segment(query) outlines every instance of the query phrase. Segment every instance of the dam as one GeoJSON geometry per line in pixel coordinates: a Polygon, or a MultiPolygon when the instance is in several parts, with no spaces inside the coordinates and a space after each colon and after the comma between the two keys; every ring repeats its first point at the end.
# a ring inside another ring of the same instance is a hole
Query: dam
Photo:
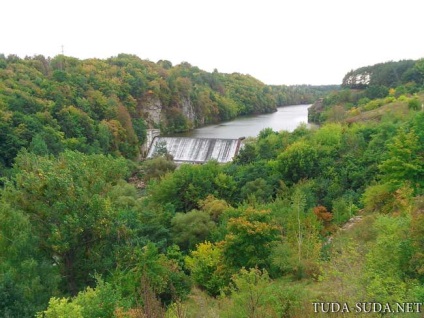
{"type": "Polygon", "coordinates": [[[232,161],[234,157],[238,154],[241,144],[243,138],[235,139],[207,138],[174,137],[155,137],[152,142],[146,158],[151,158],[162,151],[163,151],[165,147],[168,153],[173,156],[174,162],[181,163],[204,163],[210,160],[215,160],[220,163],[224,163],[232,161]]]}

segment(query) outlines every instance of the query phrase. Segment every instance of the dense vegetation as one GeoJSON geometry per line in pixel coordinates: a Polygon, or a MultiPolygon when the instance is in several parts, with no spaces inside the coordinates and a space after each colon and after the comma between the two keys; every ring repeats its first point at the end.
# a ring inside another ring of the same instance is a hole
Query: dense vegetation
{"type": "MultiPolygon", "coordinates": [[[[349,117],[359,116],[363,113],[369,115],[374,115],[379,112],[366,113],[367,112],[380,109],[381,106],[391,104],[391,107],[386,107],[389,111],[398,109],[396,102],[407,102],[411,108],[416,110],[420,109],[421,105],[418,95],[422,90],[424,83],[424,59],[416,61],[409,60],[396,62],[388,62],[360,68],[347,73],[344,78],[341,90],[332,92],[327,95],[312,107],[309,114],[309,120],[315,122],[319,123],[327,121],[338,121],[343,120],[349,117]]],[[[380,115],[384,113],[380,111],[380,115]]]]}
{"type": "Polygon", "coordinates": [[[232,119],[239,115],[272,112],[279,106],[291,104],[310,103],[332,87],[290,86],[269,87],[250,76],[237,74],[208,73],[186,63],[174,66],[169,61],[149,62],[132,55],[121,54],[106,60],[93,59],[81,60],[61,55],[51,58],[37,56],[21,59],[16,56],[0,56],[0,175],[4,173],[4,168],[10,168],[19,150],[24,148],[41,155],[50,154],[57,155],[66,149],[91,154],[110,154],[132,159],[137,157],[146,135],[146,128],[161,128],[162,132],[183,131],[209,123],[232,119]]]}
{"type": "MultiPolygon", "coordinates": [[[[27,79],[35,91],[21,93],[25,96],[20,112],[11,101],[24,85],[19,81],[2,81],[1,117],[5,130],[0,130],[3,165],[13,167],[3,179],[4,186],[0,191],[0,315],[9,317],[85,317],[313,317],[312,301],[335,301],[355,303],[360,301],[389,302],[424,302],[423,214],[424,204],[424,113],[421,106],[424,101],[422,81],[388,87],[386,96],[367,96],[372,86],[330,93],[322,101],[322,109],[314,115],[323,125],[313,130],[301,126],[291,133],[264,128],[256,139],[248,140],[234,162],[223,165],[213,162],[202,165],[182,165],[177,169],[167,154],[139,163],[125,159],[130,157],[124,148],[97,148],[96,136],[91,144],[80,135],[66,135],[62,128],[77,122],[81,130],[99,132],[100,126],[114,120],[127,129],[137,117],[126,102],[132,94],[116,97],[117,113],[99,115],[101,108],[89,111],[94,104],[87,102],[85,111],[68,101],[59,107],[54,99],[41,98],[42,89],[27,79]],[[354,215],[363,218],[350,229],[340,230],[354,215]],[[9,153],[6,146],[14,144],[27,135],[29,143],[17,143],[14,153],[9,153]],[[30,101],[43,106],[35,111],[25,112],[30,101]],[[60,120],[59,112],[64,114],[75,115],[78,120],[60,120]],[[46,137],[56,137],[60,148],[51,147],[46,137]],[[26,121],[16,125],[15,118],[22,118],[26,121]],[[414,87],[413,91],[403,91],[402,87],[414,87]]],[[[246,103],[252,96],[253,87],[229,88],[238,81],[258,83],[250,77],[215,73],[226,88],[225,99],[246,103]]],[[[16,74],[8,68],[33,63],[36,59],[4,62],[3,74],[16,74]]],[[[285,88],[265,87],[261,91],[275,103],[275,93],[284,94],[285,88]]],[[[108,61],[90,61],[107,73],[116,58],[108,61]]],[[[163,61],[159,63],[141,62],[170,72],[175,69],[163,61]]],[[[58,85],[51,93],[58,93],[62,84],[45,75],[45,83],[58,85]]],[[[182,65],[174,68],[180,70],[194,68],[182,65]]],[[[79,74],[59,69],[59,74],[79,74]]],[[[418,70],[423,61],[417,61],[414,67],[418,70]]],[[[67,84],[71,96],[75,87],[67,84]]],[[[73,60],[77,65],[87,63],[73,60]]],[[[123,84],[116,79],[110,83],[123,84]]]]}
{"type": "Polygon", "coordinates": [[[374,86],[397,87],[404,84],[415,85],[423,85],[422,70],[422,62],[417,63],[413,60],[404,60],[396,62],[392,61],[383,63],[376,64],[371,66],[364,67],[348,72],[343,79],[342,86],[352,88],[365,88],[369,86],[374,86]]]}

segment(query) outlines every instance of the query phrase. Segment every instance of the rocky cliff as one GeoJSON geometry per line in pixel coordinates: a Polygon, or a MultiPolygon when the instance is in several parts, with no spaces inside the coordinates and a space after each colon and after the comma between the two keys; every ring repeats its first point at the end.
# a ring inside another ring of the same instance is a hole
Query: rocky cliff
{"type": "Polygon", "coordinates": [[[162,112],[163,106],[161,101],[156,95],[152,94],[148,94],[139,101],[138,107],[149,128],[151,129],[155,128],[159,128],[162,117],[162,112]]]}

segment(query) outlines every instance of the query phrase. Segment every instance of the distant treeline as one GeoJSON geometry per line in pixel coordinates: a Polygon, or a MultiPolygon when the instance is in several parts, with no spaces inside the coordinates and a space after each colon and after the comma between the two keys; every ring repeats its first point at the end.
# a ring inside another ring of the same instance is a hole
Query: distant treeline
{"type": "Polygon", "coordinates": [[[384,86],[389,88],[393,88],[402,85],[422,85],[424,82],[424,64],[423,60],[416,61],[414,60],[402,60],[397,62],[391,61],[383,63],[379,63],[371,66],[367,66],[352,70],[345,75],[342,82],[342,87],[356,89],[361,89],[370,86],[384,86]]]}

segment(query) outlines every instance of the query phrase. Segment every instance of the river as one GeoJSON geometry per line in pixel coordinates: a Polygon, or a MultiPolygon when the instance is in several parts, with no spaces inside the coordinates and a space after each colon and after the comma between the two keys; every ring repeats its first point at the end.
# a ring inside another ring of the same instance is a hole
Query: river
{"type": "Polygon", "coordinates": [[[275,131],[286,130],[290,132],[294,130],[302,123],[307,123],[308,119],[308,109],[310,104],[306,105],[296,105],[279,107],[276,112],[270,114],[266,114],[240,117],[231,121],[225,122],[218,124],[205,126],[185,133],[175,134],[171,136],[178,137],[209,138],[219,138],[224,139],[229,138],[233,139],[241,137],[256,137],[262,129],[270,127],[275,131]]]}

